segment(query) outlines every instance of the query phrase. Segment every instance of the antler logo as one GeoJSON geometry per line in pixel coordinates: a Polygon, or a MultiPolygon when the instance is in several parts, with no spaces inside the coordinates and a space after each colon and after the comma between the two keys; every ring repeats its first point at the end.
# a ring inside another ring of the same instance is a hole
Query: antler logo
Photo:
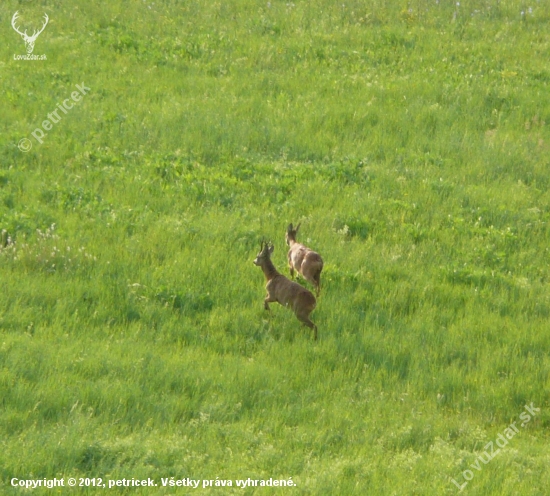
{"type": "Polygon", "coordinates": [[[25,43],[26,50],[29,55],[33,53],[35,42],[37,38],[45,28],[48,23],[49,19],[47,15],[48,14],[44,14],[44,22],[42,28],[38,31],[35,30],[31,36],[27,35],[27,29],[23,33],[17,28],[16,23],[18,16],[18,11],[13,15],[11,23],[14,30],[20,35],[21,35],[25,43]]]}

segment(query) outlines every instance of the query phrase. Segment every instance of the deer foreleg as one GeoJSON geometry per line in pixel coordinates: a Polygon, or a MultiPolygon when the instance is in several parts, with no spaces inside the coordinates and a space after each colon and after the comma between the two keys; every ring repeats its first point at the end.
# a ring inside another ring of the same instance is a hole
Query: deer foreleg
{"type": "Polygon", "coordinates": [[[270,310],[269,305],[268,303],[273,302],[275,302],[278,301],[274,298],[268,293],[265,298],[264,301],[264,309],[266,310],[270,310]]]}

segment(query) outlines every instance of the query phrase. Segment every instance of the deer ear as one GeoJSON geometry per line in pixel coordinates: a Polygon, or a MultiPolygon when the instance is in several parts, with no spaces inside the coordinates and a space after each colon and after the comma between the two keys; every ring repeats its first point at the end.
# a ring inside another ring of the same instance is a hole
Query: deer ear
{"type": "Polygon", "coordinates": [[[270,244],[268,250],[270,255],[271,254],[272,254],[274,250],[274,245],[272,244],[270,244]]]}
{"type": "Polygon", "coordinates": [[[295,230],[297,233],[301,225],[301,223],[300,223],[296,226],[295,230]]]}
{"type": "Polygon", "coordinates": [[[293,225],[294,224],[290,223],[287,228],[287,232],[289,232],[293,230],[293,225]]]}

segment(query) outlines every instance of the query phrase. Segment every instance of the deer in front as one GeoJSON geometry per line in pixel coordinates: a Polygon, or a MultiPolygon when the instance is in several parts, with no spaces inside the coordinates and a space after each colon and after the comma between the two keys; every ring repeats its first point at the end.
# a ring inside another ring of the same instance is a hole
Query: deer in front
{"type": "Polygon", "coordinates": [[[301,224],[299,224],[294,228],[291,223],[287,228],[285,239],[287,244],[290,248],[288,254],[288,259],[291,277],[294,277],[294,271],[296,271],[315,287],[316,291],[317,298],[320,292],[320,277],[323,267],[323,261],[320,255],[304,245],[297,242],[296,236],[301,224]]]}
{"type": "Polygon", "coordinates": [[[45,28],[48,23],[49,19],[47,15],[48,14],[44,14],[44,22],[41,29],[37,31],[35,29],[31,36],[27,35],[27,29],[23,33],[17,28],[16,23],[19,14],[17,12],[13,15],[11,23],[14,30],[20,35],[21,35],[25,43],[26,49],[28,54],[32,54],[34,48],[35,42],[37,38],[45,28]]]}
{"type": "Polygon", "coordinates": [[[274,246],[270,243],[262,243],[260,251],[257,255],[253,263],[257,266],[261,267],[267,281],[266,286],[267,294],[264,301],[264,308],[270,311],[269,303],[276,302],[291,309],[299,320],[314,331],[314,339],[317,340],[317,326],[310,320],[309,316],[316,306],[316,300],[313,294],[308,290],[297,283],[290,280],[277,271],[270,257],[274,250],[274,246]]]}

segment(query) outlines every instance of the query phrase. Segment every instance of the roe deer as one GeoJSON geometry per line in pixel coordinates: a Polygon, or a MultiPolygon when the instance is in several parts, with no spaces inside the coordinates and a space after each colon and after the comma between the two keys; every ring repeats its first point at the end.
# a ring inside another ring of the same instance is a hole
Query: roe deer
{"type": "Polygon", "coordinates": [[[309,282],[315,286],[317,298],[320,292],[320,277],[323,266],[323,261],[320,255],[302,244],[296,242],[296,236],[301,224],[298,224],[294,229],[292,223],[287,227],[287,231],[285,236],[286,242],[290,249],[288,253],[288,260],[292,278],[295,270],[309,282]]]}
{"type": "Polygon", "coordinates": [[[314,339],[317,340],[317,327],[309,318],[310,313],[316,308],[316,300],[313,294],[308,290],[297,283],[290,280],[278,272],[271,260],[270,257],[274,250],[274,246],[270,243],[262,243],[260,251],[253,263],[262,268],[267,282],[266,286],[267,294],[264,301],[264,309],[269,310],[269,302],[276,302],[291,309],[299,320],[314,331],[314,339]]]}

